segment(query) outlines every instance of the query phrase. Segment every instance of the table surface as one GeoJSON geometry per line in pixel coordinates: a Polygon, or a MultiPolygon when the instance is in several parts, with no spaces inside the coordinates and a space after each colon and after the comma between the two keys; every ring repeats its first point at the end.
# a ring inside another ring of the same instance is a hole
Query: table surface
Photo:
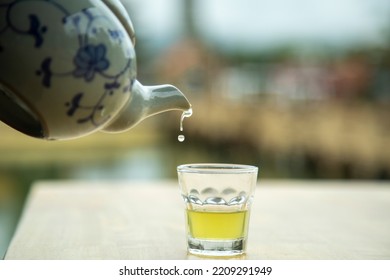
{"type": "MultiPolygon", "coordinates": [[[[135,182],[131,181],[84,182],[80,181],[40,181],[33,186],[17,229],[4,259],[115,259],[199,259],[186,253],[184,206],[176,181],[135,182]]],[[[250,220],[248,246],[247,254],[236,258],[243,259],[304,260],[311,259],[334,260],[351,259],[390,259],[390,184],[367,181],[271,181],[262,180],[257,187],[250,220]]]]}

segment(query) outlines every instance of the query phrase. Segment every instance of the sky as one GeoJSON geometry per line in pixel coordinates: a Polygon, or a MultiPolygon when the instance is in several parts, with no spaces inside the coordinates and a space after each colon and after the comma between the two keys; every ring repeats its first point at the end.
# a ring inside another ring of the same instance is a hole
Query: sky
{"type": "MultiPolygon", "coordinates": [[[[247,0],[195,0],[194,12],[197,26],[203,37],[212,43],[222,45],[229,49],[238,49],[249,50],[269,47],[275,45],[308,42],[306,43],[324,42],[337,45],[356,44],[369,42],[379,44],[383,43],[383,36],[384,26],[390,26],[390,0],[247,0]]],[[[183,29],[182,20],[183,16],[182,9],[183,0],[121,0],[131,8],[131,15],[136,31],[140,37],[157,41],[171,40],[182,35],[183,29]]]]}

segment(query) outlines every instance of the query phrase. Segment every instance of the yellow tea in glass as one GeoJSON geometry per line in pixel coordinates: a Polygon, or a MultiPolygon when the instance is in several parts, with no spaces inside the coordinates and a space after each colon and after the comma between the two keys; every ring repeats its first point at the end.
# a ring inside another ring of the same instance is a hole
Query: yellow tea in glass
{"type": "Polygon", "coordinates": [[[243,238],[247,236],[249,215],[248,210],[232,212],[218,212],[196,211],[187,209],[187,214],[188,234],[193,238],[209,240],[230,240],[243,238]]]}

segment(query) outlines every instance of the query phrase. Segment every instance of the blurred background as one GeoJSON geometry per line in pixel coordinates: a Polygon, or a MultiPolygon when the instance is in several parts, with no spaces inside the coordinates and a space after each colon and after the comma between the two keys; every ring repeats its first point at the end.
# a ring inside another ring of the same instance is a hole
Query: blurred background
{"type": "Polygon", "coordinates": [[[390,0],[345,0],[341,1],[301,0],[142,0],[122,0],[130,13],[137,36],[136,48],[139,80],[146,85],[170,83],[181,89],[193,105],[193,116],[184,120],[184,143],[178,141],[181,111],[173,111],[149,118],[130,131],[120,134],[99,133],[73,141],[47,142],[27,137],[0,123],[0,260],[4,254],[14,230],[30,187],[34,181],[48,179],[121,180],[152,180],[176,178],[176,165],[191,162],[230,162],[259,165],[261,178],[306,179],[321,179],[390,180],[390,0]]]}

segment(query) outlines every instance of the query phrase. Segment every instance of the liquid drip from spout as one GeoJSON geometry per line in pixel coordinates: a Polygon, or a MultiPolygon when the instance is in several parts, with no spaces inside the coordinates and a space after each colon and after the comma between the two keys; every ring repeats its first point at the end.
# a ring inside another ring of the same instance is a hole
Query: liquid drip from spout
{"type": "Polygon", "coordinates": [[[179,135],[178,136],[178,140],[179,142],[183,142],[185,140],[185,136],[181,134],[179,135]]]}
{"type": "MultiPolygon", "coordinates": [[[[187,109],[189,110],[183,111],[183,112],[181,116],[180,123],[180,130],[182,133],[183,129],[183,124],[184,118],[189,117],[193,114],[192,108],[187,109]]],[[[178,140],[179,142],[183,142],[185,140],[185,136],[183,134],[179,134],[181,135],[178,135],[178,140]]]]}

